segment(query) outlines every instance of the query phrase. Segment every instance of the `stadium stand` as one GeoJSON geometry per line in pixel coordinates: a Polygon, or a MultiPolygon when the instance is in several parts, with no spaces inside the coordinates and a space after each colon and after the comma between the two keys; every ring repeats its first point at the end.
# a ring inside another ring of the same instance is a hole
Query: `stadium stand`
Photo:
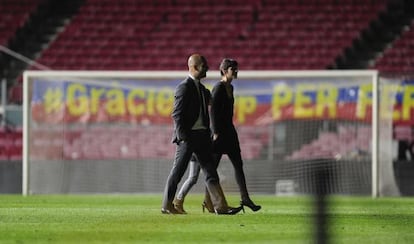
{"type": "Polygon", "coordinates": [[[236,6],[229,1],[210,1],[200,1],[196,2],[188,1],[163,2],[162,6],[158,5],[144,4],[139,1],[86,1],[72,21],[42,55],[38,61],[54,69],[112,70],[178,70],[182,69],[182,59],[190,53],[202,50],[214,68],[224,56],[238,57],[244,69],[325,69],[344,48],[350,45],[359,32],[385,8],[385,1],[364,2],[364,4],[347,1],[340,5],[333,1],[311,2],[292,1],[288,4],[278,1],[266,1],[262,4],[258,1],[250,1],[246,4],[236,6]],[[159,55],[163,55],[164,59],[154,59],[159,55]]]}
{"type": "Polygon", "coordinates": [[[5,127],[0,127],[0,160],[21,160],[22,158],[22,133],[21,128],[16,128],[12,129],[5,127]]]}
{"type": "Polygon", "coordinates": [[[355,154],[361,154],[369,152],[371,133],[371,128],[367,127],[362,127],[355,130],[355,128],[348,128],[345,126],[340,126],[336,132],[322,132],[319,137],[307,144],[302,145],[299,149],[286,157],[289,160],[307,159],[311,158],[315,159],[328,158],[345,157],[358,156],[355,154]]]}
{"type": "MultiPolygon", "coordinates": [[[[47,47],[51,40],[53,40],[64,24],[73,14],[82,0],[75,0],[71,1],[67,0],[58,1],[48,0],[35,0],[31,1],[23,0],[16,1],[4,0],[0,0],[0,6],[21,6],[20,8],[25,10],[25,20],[7,41],[6,47],[8,52],[1,52],[0,55],[1,69],[2,67],[1,77],[6,79],[9,90],[9,103],[20,103],[21,99],[21,74],[26,69],[40,68],[33,64],[38,57],[47,47]]],[[[10,9],[4,12],[14,13],[14,9],[10,9]]]]}
{"type": "MultiPolygon", "coordinates": [[[[33,56],[37,62],[53,69],[74,70],[181,70],[184,57],[193,52],[203,52],[209,60],[211,67],[216,67],[222,58],[226,56],[237,57],[244,70],[252,69],[271,70],[328,69],[355,68],[361,61],[366,69],[372,60],[364,60],[367,51],[360,48],[361,43],[372,43],[373,34],[386,36],[378,39],[387,42],[379,45],[382,49],[396,38],[412,16],[412,11],[404,5],[392,4],[394,1],[381,0],[360,2],[349,0],[339,2],[331,0],[294,1],[250,0],[238,5],[235,1],[201,0],[196,1],[178,0],[140,1],[123,0],[119,1],[107,0],[78,0],[76,1],[64,1],[66,11],[59,10],[62,17],[53,22],[56,30],[52,38],[43,38],[42,49],[33,56]],[[362,53],[360,58],[355,52],[362,53]],[[162,55],[162,59],[156,58],[162,55]]],[[[15,88],[10,89],[10,102],[18,104],[21,100],[20,87],[17,83],[15,88]]],[[[42,11],[44,16],[58,8],[54,6],[42,11]]],[[[372,55],[378,55],[382,50],[371,51],[372,55]]],[[[33,25],[29,20],[26,24],[36,29],[33,25]]],[[[54,1],[45,1],[50,6],[54,1]]],[[[22,35],[30,35],[22,31],[22,35]]],[[[37,69],[33,65],[29,69],[37,69]]]]}
{"type": "MultiPolygon", "coordinates": [[[[60,1],[44,0],[0,0],[2,12],[0,28],[0,44],[26,56],[47,67],[58,70],[181,70],[189,53],[201,52],[207,56],[211,67],[216,67],[224,56],[237,57],[243,70],[255,69],[274,70],[368,68],[368,64],[387,47],[384,53],[371,67],[384,71],[407,71],[411,69],[412,63],[412,1],[394,1],[380,0],[360,1],[346,0],[342,1],[328,0],[251,0],[242,2],[233,0],[158,0],[154,1],[138,0],[64,0],[60,1]],[[381,40],[377,46],[373,39],[381,40]],[[406,30],[400,39],[401,30],[406,30]]],[[[15,59],[1,52],[0,60],[2,69],[1,75],[9,81],[9,102],[20,104],[22,99],[21,73],[24,69],[38,69],[15,59]]],[[[82,136],[67,142],[68,147],[58,155],[83,155],[79,148],[83,146],[82,136]]],[[[256,158],[261,144],[246,150],[246,158],[256,158]]],[[[125,150],[118,152],[104,150],[106,157],[119,153],[131,158],[136,154],[125,150]]],[[[3,148],[0,155],[14,157],[19,148],[13,151],[3,148]]],[[[90,158],[103,156],[95,150],[87,150],[90,158]]],[[[148,152],[143,148],[143,154],[148,152]]],[[[166,152],[156,152],[161,155],[166,152]]]]}
{"type": "MultiPolygon", "coordinates": [[[[26,23],[30,21],[30,14],[35,11],[36,7],[39,5],[42,0],[26,0],[18,1],[6,0],[2,0],[0,3],[0,10],[2,14],[0,16],[0,45],[5,46],[10,46],[12,41],[19,32],[19,31],[26,23]]],[[[6,75],[11,71],[7,67],[7,62],[12,62],[10,57],[1,52],[0,53],[0,66],[2,70],[1,74],[1,78],[6,75]]],[[[16,88],[10,88],[10,97],[12,97],[12,101],[21,101],[21,94],[22,86],[16,86],[16,88]]]]}
{"type": "MultiPolygon", "coordinates": [[[[341,55],[337,57],[334,64],[329,68],[338,69],[365,69],[371,67],[376,63],[378,58],[382,59],[382,54],[388,47],[393,45],[393,42],[399,39],[404,30],[409,29],[414,15],[414,2],[401,0],[402,1],[387,1],[387,8],[379,13],[378,17],[371,21],[367,27],[362,31],[356,39],[354,39],[352,45],[346,48],[341,55]]],[[[390,70],[386,67],[382,65],[378,67],[380,72],[387,72],[390,70]]],[[[402,71],[401,68],[397,68],[393,71],[402,71]]],[[[384,63],[389,61],[380,61],[384,63]]],[[[402,55],[400,58],[405,59],[402,55]]]]}
{"type": "MultiPolygon", "coordinates": [[[[31,152],[34,158],[41,159],[133,159],[142,158],[149,159],[154,158],[169,159],[174,153],[174,146],[170,143],[171,139],[171,128],[150,126],[152,127],[138,127],[132,128],[126,128],[122,127],[109,129],[104,127],[99,127],[83,129],[76,129],[68,131],[52,131],[49,129],[39,129],[33,131],[30,147],[31,152]],[[131,137],[131,135],[139,135],[139,137],[131,137]],[[165,145],[160,147],[159,145],[165,145]]],[[[267,141],[267,131],[263,130],[254,130],[254,128],[245,128],[239,132],[244,137],[241,137],[241,145],[243,148],[243,155],[245,159],[261,159],[261,150],[265,150],[267,141]]],[[[5,143],[0,140],[0,145],[8,143],[14,143],[21,146],[16,137],[13,141],[8,139],[5,143]]],[[[8,151],[4,153],[7,157],[14,156],[7,153],[14,153],[8,151]]]]}
{"type": "Polygon", "coordinates": [[[414,65],[414,31],[413,29],[414,25],[414,21],[408,29],[402,34],[400,38],[395,41],[392,45],[390,45],[378,59],[373,67],[384,72],[390,73],[395,72],[412,72],[414,65]]]}
{"type": "Polygon", "coordinates": [[[10,39],[12,39],[18,30],[20,28],[28,21],[30,13],[35,10],[38,3],[39,5],[40,0],[26,0],[22,1],[2,0],[1,2],[0,9],[1,13],[0,18],[0,45],[7,45],[10,39]]]}

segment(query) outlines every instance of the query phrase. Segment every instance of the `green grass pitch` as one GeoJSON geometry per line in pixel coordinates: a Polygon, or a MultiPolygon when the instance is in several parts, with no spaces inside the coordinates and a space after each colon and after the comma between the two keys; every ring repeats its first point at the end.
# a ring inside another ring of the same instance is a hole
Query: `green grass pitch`
{"type": "MultiPolygon", "coordinates": [[[[185,201],[185,207],[189,215],[164,215],[160,213],[161,194],[132,195],[41,195],[24,197],[17,195],[0,195],[0,243],[314,243],[314,212],[313,199],[309,197],[278,197],[270,195],[253,195],[252,198],[264,208],[258,212],[252,212],[249,208],[243,213],[233,216],[216,215],[201,212],[202,194],[190,194],[185,201]]],[[[384,198],[374,199],[367,197],[346,197],[337,196],[328,198],[328,243],[414,243],[414,198],[384,198]]],[[[228,200],[231,205],[238,205],[238,195],[228,195],[228,200]]]]}

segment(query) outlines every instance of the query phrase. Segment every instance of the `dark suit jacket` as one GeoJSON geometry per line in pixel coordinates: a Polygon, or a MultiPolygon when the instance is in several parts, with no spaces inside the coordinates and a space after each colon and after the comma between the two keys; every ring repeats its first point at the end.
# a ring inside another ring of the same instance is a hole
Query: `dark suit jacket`
{"type": "Polygon", "coordinates": [[[212,122],[212,127],[213,133],[219,134],[219,136],[213,144],[215,152],[222,153],[235,152],[240,151],[240,147],[237,132],[234,126],[233,121],[234,101],[233,90],[233,86],[231,86],[231,97],[228,97],[224,82],[219,82],[214,85],[212,92],[211,112],[212,122]]]}
{"type": "MultiPolygon", "coordinates": [[[[193,79],[188,76],[186,79],[179,83],[175,91],[175,96],[174,105],[172,113],[172,117],[174,122],[174,132],[172,142],[174,143],[178,143],[181,141],[185,141],[189,138],[189,134],[200,113],[200,101],[196,85],[193,79]]],[[[207,107],[211,98],[210,90],[206,89],[204,85],[200,83],[200,89],[203,93],[205,101],[204,103],[207,107]]],[[[208,112],[206,107],[206,115],[204,119],[204,123],[209,130],[209,117],[208,112]]]]}

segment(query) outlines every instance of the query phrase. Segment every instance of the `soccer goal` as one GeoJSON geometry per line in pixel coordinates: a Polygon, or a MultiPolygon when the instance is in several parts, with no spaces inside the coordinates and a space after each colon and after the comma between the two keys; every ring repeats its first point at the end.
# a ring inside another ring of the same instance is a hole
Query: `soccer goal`
{"type": "MultiPolygon", "coordinates": [[[[25,71],[24,76],[23,194],[116,193],[161,193],[174,158],[175,146],[171,143],[172,127],[171,113],[175,86],[187,76],[187,72],[148,71],[144,72],[100,71],[25,71]]],[[[381,85],[376,71],[239,71],[239,79],[234,81],[236,106],[234,121],[238,130],[248,187],[252,193],[287,195],[312,193],[312,187],[317,180],[312,174],[313,169],[321,167],[330,169],[326,181],[332,194],[380,196],[380,183],[393,184],[392,177],[379,177],[380,168],[391,163],[392,117],[392,97],[380,106],[379,91],[381,85]]],[[[238,192],[231,163],[224,156],[219,168],[220,180],[225,192],[238,192]]],[[[210,88],[220,79],[218,71],[209,71],[204,83],[210,88]]],[[[203,175],[193,191],[203,192],[203,175]]]]}

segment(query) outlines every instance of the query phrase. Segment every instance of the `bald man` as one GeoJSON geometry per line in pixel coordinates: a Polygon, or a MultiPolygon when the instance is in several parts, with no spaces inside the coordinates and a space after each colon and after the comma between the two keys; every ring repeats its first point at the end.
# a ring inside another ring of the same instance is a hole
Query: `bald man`
{"type": "Polygon", "coordinates": [[[199,81],[205,77],[209,67],[206,58],[199,54],[192,54],[188,60],[188,67],[189,73],[188,77],[179,84],[175,90],[174,105],[172,115],[174,126],[173,143],[177,144],[176,149],[175,157],[172,168],[167,179],[163,197],[161,212],[164,214],[186,214],[180,209],[174,207],[173,201],[179,184],[186,170],[193,152],[194,153],[205,175],[205,183],[210,194],[214,209],[216,214],[235,214],[242,210],[242,206],[235,208],[229,207],[226,200],[219,182],[219,178],[213,161],[211,133],[209,123],[209,117],[207,107],[211,97],[211,92],[199,81]]]}

